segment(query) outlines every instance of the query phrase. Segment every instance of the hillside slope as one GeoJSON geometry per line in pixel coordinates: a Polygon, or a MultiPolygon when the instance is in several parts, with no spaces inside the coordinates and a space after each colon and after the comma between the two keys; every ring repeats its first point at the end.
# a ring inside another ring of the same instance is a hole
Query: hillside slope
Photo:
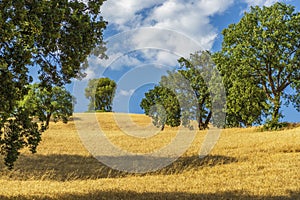
{"type": "MultiPolygon", "coordinates": [[[[17,162],[14,170],[8,171],[1,162],[0,170],[0,199],[146,199],[300,199],[300,127],[288,130],[275,132],[258,132],[255,128],[239,129],[235,128],[223,130],[220,138],[210,155],[203,159],[198,159],[198,153],[205,135],[205,131],[198,131],[195,139],[186,153],[180,157],[177,161],[166,167],[157,171],[144,174],[133,174],[114,170],[102,164],[92,157],[82,144],[73,121],[66,124],[61,123],[51,124],[50,129],[43,134],[43,140],[38,149],[38,153],[33,155],[25,151],[17,162]]],[[[178,129],[168,127],[162,132],[148,138],[141,138],[125,135],[115,122],[113,113],[98,113],[97,118],[102,129],[113,144],[131,152],[144,153],[152,152],[169,144],[176,135],[178,129]]],[[[143,115],[130,115],[131,123],[122,122],[122,126],[129,130],[138,130],[132,124],[137,124],[144,129],[152,126],[149,118],[143,115]]]]}

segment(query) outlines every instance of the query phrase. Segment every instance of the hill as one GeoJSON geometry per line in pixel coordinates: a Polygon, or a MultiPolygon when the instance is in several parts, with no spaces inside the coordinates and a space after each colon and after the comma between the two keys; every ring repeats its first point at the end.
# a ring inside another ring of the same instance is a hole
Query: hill
{"type": "MultiPolygon", "coordinates": [[[[198,154],[201,144],[205,136],[205,131],[198,131],[196,137],[185,154],[180,157],[177,161],[166,167],[157,171],[141,174],[127,173],[112,169],[102,164],[92,156],[81,143],[73,120],[67,124],[59,123],[50,125],[50,129],[43,134],[43,140],[38,149],[38,153],[33,155],[27,152],[23,152],[14,169],[10,172],[1,163],[0,170],[0,199],[300,199],[300,127],[276,132],[260,132],[253,128],[241,129],[235,128],[223,130],[220,139],[210,154],[205,159],[199,159],[198,154]]],[[[96,113],[97,119],[111,142],[120,147],[133,152],[147,153],[158,149],[171,142],[176,135],[177,129],[168,127],[162,132],[148,138],[141,138],[125,135],[116,124],[112,113],[96,113]]],[[[129,117],[134,123],[145,129],[151,125],[150,119],[143,115],[134,114],[129,117]]],[[[129,130],[134,130],[131,123],[121,125],[129,130]]]]}

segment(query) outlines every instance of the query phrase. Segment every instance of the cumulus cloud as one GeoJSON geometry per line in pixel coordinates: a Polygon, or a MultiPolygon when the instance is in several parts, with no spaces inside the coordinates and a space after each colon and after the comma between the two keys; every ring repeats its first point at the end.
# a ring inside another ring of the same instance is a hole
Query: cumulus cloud
{"type": "Polygon", "coordinates": [[[87,68],[85,71],[86,76],[85,76],[83,80],[90,80],[96,78],[96,76],[95,71],[91,68],[87,68]]]}
{"type": "MultiPolygon", "coordinates": [[[[108,21],[112,28],[115,28],[118,32],[126,31],[143,27],[149,27],[172,30],[187,36],[199,43],[203,49],[211,49],[214,41],[217,35],[217,31],[210,23],[209,17],[224,12],[229,6],[233,4],[233,0],[151,0],[140,2],[142,1],[124,0],[120,0],[116,1],[106,1],[102,8],[103,18],[108,21]]],[[[152,43],[157,43],[164,44],[167,49],[172,49],[176,50],[182,46],[181,42],[174,39],[172,40],[168,40],[163,36],[159,34],[150,36],[151,40],[147,43],[145,39],[149,36],[143,32],[132,37],[133,44],[139,44],[139,46],[148,46],[152,43]]]]}
{"type": "Polygon", "coordinates": [[[105,1],[102,7],[102,13],[105,19],[109,21],[109,23],[114,24],[118,29],[122,31],[132,29],[130,28],[135,28],[140,27],[143,20],[143,13],[142,11],[146,12],[147,9],[151,9],[164,2],[164,0],[149,0],[145,1],[123,0],[119,0],[117,1],[105,1]]]}
{"type": "Polygon", "coordinates": [[[140,65],[146,61],[160,63],[158,66],[173,66],[177,65],[177,59],[182,56],[187,57],[191,53],[200,50],[209,50],[212,48],[214,41],[217,37],[217,29],[210,24],[210,16],[224,12],[229,6],[233,4],[234,0],[149,0],[145,1],[123,0],[117,1],[105,1],[102,7],[102,14],[105,20],[109,22],[108,30],[113,30],[119,33],[107,39],[107,50],[108,60],[104,60],[94,57],[89,57],[89,69],[85,72],[88,74],[87,78],[93,78],[99,76],[103,70],[109,66],[115,70],[121,69],[123,67],[134,67],[140,65]],[[132,57],[131,52],[136,50],[140,51],[145,55],[138,57],[132,57]]]}
{"type": "Polygon", "coordinates": [[[275,3],[279,1],[280,0],[246,0],[244,1],[248,4],[249,8],[251,6],[270,6],[275,3]]]}
{"type": "Polygon", "coordinates": [[[121,96],[131,96],[134,92],[136,90],[132,89],[128,90],[123,90],[121,89],[118,94],[121,96]]]}
{"type": "Polygon", "coordinates": [[[126,54],[128,55],[122,55],[124,54],[117,53],[112,55],[112,59],[109,62],[111,63],[106,63],[106,66],[109,67],[114,70],[119,70],[123,68],[124,67],[135,67],[139,66],[143,64],[141,60],[133,56],[126,54]]]}
{"type": "MultiPolygon", "coordinates": [[[[109,29],[113,29],[119,33],[110,38],[107,45],[108,48],[109,60],[100,60],[90,59],[90,65],[104,68],[112,64],[112,69],[119,69],[123,66],[136,66],[140,65],[142,61],[126,55],[133,50],[150,48],[162,50],[156,52],[156,55],[150,54],[144,56],[162,62],[163,65],[175,65],[178,57],[182,56],[187,57],[191,53],[198,50],[210,50],[218,35],[217,30],[210,22],[210,17],[225,12],[234,2],[234,0],[150,0],[144,1],[122,0],[116,1],[105,1],[102,7],[102,14],[105,20],[109,21],[109,29]],[[173,55],[167,55],[166,51],[173,53],[173,55]],[[151,32],[146,28],[152,28],[151,32]],[[191,39],[188,43],[186,38],[191,39]],[[148,27],[140,30],[138,29],[148,27]]],[[[257,5],[260,6],[270,6],[279,0],[244,0],[248,7],[257,5]]],[[[86,72],[91,76],[94,69],[90,69],[86,72]]]]}

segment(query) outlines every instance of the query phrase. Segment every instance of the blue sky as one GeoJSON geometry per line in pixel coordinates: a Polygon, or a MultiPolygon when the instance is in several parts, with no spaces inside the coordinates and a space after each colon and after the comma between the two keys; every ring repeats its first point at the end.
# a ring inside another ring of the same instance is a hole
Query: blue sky
{"type": "MultiPolygon", "coordinates": [[[[84,98],[84,90],[89,79],[103,77],[108,77],[116,81],[118,85],[113,106],[114,112],[120,112],[143,113],[139,106],[144,93],[157,84],[161,76],[165,74],[167,70],[171,70],[177,66],[177,59],[181,56],[187,57],[197,50],[209,50],[213,52],[220,50],[222,39],[221,31],[230,24],[237,23],[250,6],[269,6],[278,1],[275,0],[149,0],[145,1],[131,0],[107,0],[102,7],[102,14],[105,20],[108,21],[108,26],[104,33],[104,38],[107,42],[109,60],[104,60],[91,56],[89,59],[89,68],[86,70],[87,76],[83,81],[74,81],[73,85],[73,94],[77,99],[77,103],[75,106],[75,112],[82,112],[87,110],[88,100],[84,98]]],[[[300,114],[294,109],[290,107],[283,107],[284,121],[300,121],[300,114]]],[[[295,0],[291,1],[286,2],[295,6],[298,12],[300,9],[300,2],[295,0]]]]}

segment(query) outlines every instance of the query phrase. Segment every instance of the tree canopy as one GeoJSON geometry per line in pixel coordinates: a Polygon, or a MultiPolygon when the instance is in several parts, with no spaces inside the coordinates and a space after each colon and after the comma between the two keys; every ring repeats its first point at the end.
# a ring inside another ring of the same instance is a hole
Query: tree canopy
{"type": "MultiPolygon", "coordinates": [[[[211,78],[212,72],[213,64],[210,53],[207,51],[203,51],[201,52],[196,52],[190,55],[190,58],[187,59],[182,57],[179,61],[181,67],[178,71],[185,79],[189,81],[192,94],[196,97],[196,102],[192,105],[191,105],[194,109],[195,114],[198,125],[199,130],[207,129],[212,116],[212,108],[210,92],[209,87],[209,82],[211,78]]],[[[194,99],[191,96],[190,99],[194,99]]]]}
{"type": "Polygon", "coordinates": [[[66,124],[70,116],[72,116],[73,110],[73,102],[75,102],[75,98],[63,87],[55,86],[49,91],[49,89],[39,87],[39,84],[36,83],[31,85],[28,93],[20,103],[22,108],[23,107],[30,112],[30,116],[37,119],[41,122],[41,127],[46,130],[49,126],[49,123],[52,117],[54,122],[61,120],[66,124]]]}
{"type": "Polygon", "coordinates": [[[206,51],[199,51],[190,55],[190,58],[180,58],[178,61],[180,65],[180,68],[174,71],[169,71],[167,76],[162,76],[158,86],[146,93],[145,97],[142,101],[141,106],[144,109],[145,113],[153,118],[154,122],[159,121],[159,126],[164,124],[174,126],[178,126],[181,124],[186,127],[190,127],[190,121],[197,120],[199,130],[208,128],[209,123],[212,123],[217,126],[222,126],[222,120],[219,120],[221,116],[220,114],[224,107],[217,106],[218,103],[225,102],[220,92],[222,83],[221,77],[216,74],[216,69],[211,58],[210,52],[206,51]],[[155,115],[150,115],[151,107],[158,104],[159,106],[155,106],[155,115]],[[159,109],[162,105],[163,109],[159,109]],[[163,110],[160,113],[159,110],[163,110]]]}
{"type": "Polygon", "coordinates": [[[23,1],[4,0],[0,2],[0,82],[6,87],[0,87],[0,151],[3,156],[4,154],[5,164],[11,168],[19,154],[19,150],[27,146],[34,153],[40,140],[40,135],[43,129],[40,129],[37,123],[32,121],[32,117],[26,108],[19,103],[28,92],[29,86],[33,79],[28,71],[37,71],[41,89],[46,89],[50,92],[54,86],[61,86],[70,82],[72,78],[80,78],[84,76],[83,70],[87,66],[86,57],[92,53],[98,54],[100,51],[93,51],[96,47],[103,50],[103,37],[102,33],[106,26],[100,14],[100,7],[104,1],[93,0],[86,3],[77,1],[59,0],[23,1]]]}
{"type": "Polygon", "coordinates": [[[100,78],[98,79],[91,79],[88,84],[87,88],[85,90],[85,95],[90,101],[88,108],[89,111],[101,111],[108,112],[112,111],[112,104],[116,89],[117,85],[116,85],[115,81],[112,80],[108,78],[100,78]]]}
{"type": "Polygon", "coordinates": [[[227,93],[230,103],[228,107],[227,112],[240,121],[246,124],[251,124],[255,122],[260,122],[259,117],[264,113],[268,116],[270,121],[276,125],[281,116],[280,109],[284,99],[287,102],[292,102],[295,107],[299,109],[300,75],[300,15],[293,6],[282,3],[276,3],[271,6],[261,8],[257,6],[251,8],[250,12],[246,13],[238,23],[232,24],[227,28],[222,31],[224,38],[221,51],[216,54],[215,59],[226,83],[227,93]],[[289,86],[294,92],[293,94],[286,92],[289,86]]]}
{"type": "Polygon", "coordinates": [[[140,104],[141,108],[144,110],[146,115],[147,115],[153,119],[152,121],[155,126],[160,127],[161,127],[161,130],[164,130],[165,125],[170,125],[168,126],[174,127],[179,126],[181,122],[180,119],[181,115],[180,114],[180,106],[175,94],[172,91],[172,90],[166,87],[162,86],[158,85],[160,86],[155,86],[154,89],[150,90],[146,93],[145,94],[145,98],[143,98],[140,104]]]}

